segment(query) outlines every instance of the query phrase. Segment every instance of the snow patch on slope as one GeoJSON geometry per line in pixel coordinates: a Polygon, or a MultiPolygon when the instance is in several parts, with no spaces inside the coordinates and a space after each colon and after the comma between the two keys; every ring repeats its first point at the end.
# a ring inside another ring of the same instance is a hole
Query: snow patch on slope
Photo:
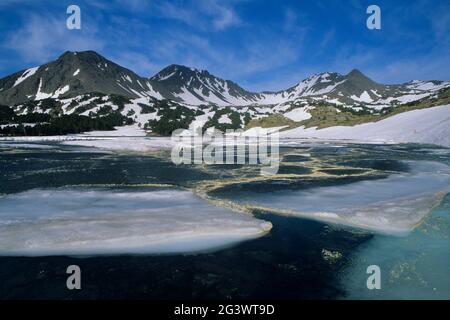
{"type": "Polygon", "coordinates": [[[56,90],[52,97],[53,98],[57,98],[61,95],[69,91],[70,87],[71,86],[67,85],[63,87],[56,90]]]}
{"type": "Polygon", "coordinates": [[[232,122],[228,115],[227,114],[223,114],[218,120],[218,123],[223,124],[232,124],[232,122]]]}
{"type": "Polygon", "coordinates": [[[373,102],[373,100],[367,91],[365,91],[358,97],[354,95],[351,96],[351,99],[356,100],[354,101],[369,103],[373,102]]]}
{"type": "Polygon", "coordinates": [[[22,82],[28,78],[36,73],[39,68],[40,67],[36,67],[28,69],[15,81],[15,82],[13,86],[14,87],[22,82]]]}
{"type": "Polygon", "coordinates": [[[50,94],[42,92],[41,93],[42,83],[42,78],[40,78],[40,80],[37,92],[35,96],[35,100],[41,100],[46,99],[51,97],[52,96],[51,92],[50,94]]]}
{"type": "Polygon", "coordinates": [[[301,108],[297,108],[284,114],[284,116],[294,121],[298,122],[309,119],[312,117],[310,113],[308,112],[309,108],[307,107],[303,107],[301,108]]]}

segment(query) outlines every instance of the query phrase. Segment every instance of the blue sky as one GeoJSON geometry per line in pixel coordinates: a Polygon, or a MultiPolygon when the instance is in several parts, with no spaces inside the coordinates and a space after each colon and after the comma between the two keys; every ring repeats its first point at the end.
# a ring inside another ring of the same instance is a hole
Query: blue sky
{"type": "Polygon", "coordinates": [[[143,76],[150,76],[169,64],[175,63],[208,70],[217,76],[235,81],[247,89],[258,91],[283,89],[293,85],[311,74],[327,71],[346,73],[356,67],[378,82],[387,83],[405,82],[414,79],[433,79],[450,80],[450,0],[418,1],[306,0],[178,0],[78,1],[0,0],[0,76],[53,60],[65,51],[93,50],[143,76]],[[366,8],[373,3],[381,7],[382,13],[382,30],[370,30],[366,28],[366,8]],[[81,7],[82,30],[67,30],[66,25],[66,7],[75,3],[81,7]]]}

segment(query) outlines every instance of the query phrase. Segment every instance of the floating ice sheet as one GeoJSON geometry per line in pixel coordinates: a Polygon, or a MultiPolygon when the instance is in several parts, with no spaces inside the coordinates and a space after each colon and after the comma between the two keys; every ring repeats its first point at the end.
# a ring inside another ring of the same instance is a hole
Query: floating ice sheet
{"type": "Polygon", "coordinates": [[[24,255],[28,256],[49,255],[76,255],[183,252],[206,250],[261,236],[271,229],[271,224],[253,217],[210,205],[187,191],[174,190],[141,191],[92,189],[88,190],[74,189],[58,189],[56,190],[35,190],[0,197],[0,255],[24,255]]]}
{"type": "Polygon", "coordinates": [[[117,151],[144,152],[158,151],[159,150],[170,149],[172,145],[170,138],[164,137],[154,137],[150,138],[142,137],[110,137],[106,138],[97,138],[74,140],[68,140],[63,142],[64,145],[80,146],[97,148],[106,150],[117,151]]]}
{"type": "Polygon", "coordinates": [[[332,222],[339,223],[387,233],[404,233],[410,231],[419,224],[426,215],[437,205],[450,190],[450,171],[448,166],[439,163],[425,162],[408,162],[412,169],[409,173],[392,175],[384,179],[363,181],[349,184],[313,188],[297,191],[284,190],[279,192],[261,193],[250,193],[241,198],[240,202],[277,211],[288,215],[306,217],[332,222]]]}

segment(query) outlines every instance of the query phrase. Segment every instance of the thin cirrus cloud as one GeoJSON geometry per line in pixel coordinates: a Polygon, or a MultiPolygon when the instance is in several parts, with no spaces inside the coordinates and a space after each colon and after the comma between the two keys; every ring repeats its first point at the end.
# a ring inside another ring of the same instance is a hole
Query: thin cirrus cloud
{"type": "Polygon", "coordinates": [[[56,16],[35,14],[28,17],[22,27],[9,34],[6,38],[2,46],[18,53],[24,62],[32,62],[45,61],[54,57],[56,51],[60,53],[66,50],[101,50],[104,46],[104,41],[98,36],[95,27],[91,26],[73,33],[65,27],[65,20],[56,16]]]}
{"type": "Polygon", "coordinates": [[[156,2],[155,7],[159,15],[164,18],[176,20],[195,28],[203,30],[210,30],[221,31],[231,27],[240,25],[241,20],[235,10],[227,1],[205,0],[198,0],[194,1],[181,2],[168,1],[156,2]]]}

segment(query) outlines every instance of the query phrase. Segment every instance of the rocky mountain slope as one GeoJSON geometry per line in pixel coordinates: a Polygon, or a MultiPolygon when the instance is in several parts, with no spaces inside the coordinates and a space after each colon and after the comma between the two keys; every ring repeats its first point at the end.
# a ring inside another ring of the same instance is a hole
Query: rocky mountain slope
{"type": "Polygon", "coordinates": [[[66,52],[56,60],[40,66],[15,73],[0,80],[0,104],[11,105],[50,98],[73,97],[82,94],[96,92],[121,95],[132,98],[140,97],[144,95],[158,97],[152,90],[149,80],[141,77],[133,72],[110,61],[92,51],[83,52],[66,52]]]}

